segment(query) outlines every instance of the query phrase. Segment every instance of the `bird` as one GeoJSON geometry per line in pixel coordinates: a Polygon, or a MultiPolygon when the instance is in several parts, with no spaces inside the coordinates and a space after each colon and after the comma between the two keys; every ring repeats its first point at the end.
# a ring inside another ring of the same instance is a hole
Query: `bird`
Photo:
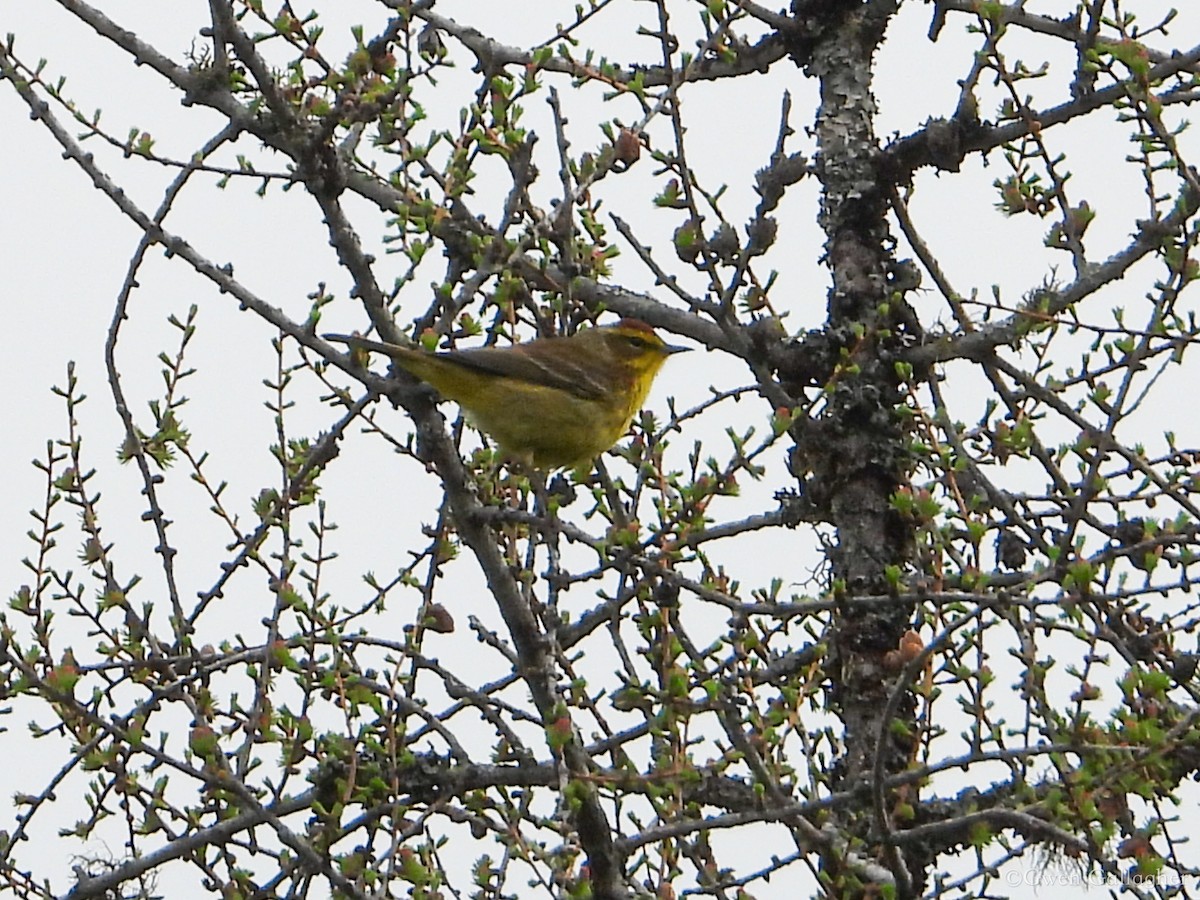
{"type": "Polygon", "coordinates": [[[655,377],[669,356],[691,348],[667,344],[645,321],[625,317],[613,325],[585,328],[569,336],[544,337],[506,347],[486,347],[430,353],[416,348],[381,342],[356,335],[326,334],[325,340],[349,345],[353,350],[384,353],[399,367],[435,388],[443,398],[456,401],[476,428],[493,438],[507,455],[538,470],[578,468],[613,446],[627,431],[634,415],[641,409],[655,377]]]}

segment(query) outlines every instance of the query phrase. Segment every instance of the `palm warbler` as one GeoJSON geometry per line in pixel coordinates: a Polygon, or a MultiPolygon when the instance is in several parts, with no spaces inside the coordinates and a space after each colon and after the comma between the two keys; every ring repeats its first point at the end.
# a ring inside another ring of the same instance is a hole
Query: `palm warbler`
{"type": "Polygon", "coordinates": [[[355,349],[385,353],[400,367],[435,387],[443,397],[457,401],[477,428],[494,438],[506,453],[542,470],[588,463],[622,437],[646,398],[654,377],[669,355],[690,348],[667,345],[648,324],[628,317],[611,326],[589,328],[568,337],[547,337],[508,347],[489,347],[434,353],[347,335],[324,335],[327,340],[345,343],[355,349]]]}

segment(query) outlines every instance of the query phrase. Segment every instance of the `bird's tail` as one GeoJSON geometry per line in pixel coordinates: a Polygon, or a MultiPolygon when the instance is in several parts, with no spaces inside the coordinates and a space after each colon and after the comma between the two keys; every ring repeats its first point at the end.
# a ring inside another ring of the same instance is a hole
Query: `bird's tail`
{"type": "Polygon", "coordinates": [[[359,335],[326,334],[321,336],[328,342],[348,344],[351,348],[381,353],[393,357],[402,356],[411,349],[403,346],[370,339],[359,335]]]}

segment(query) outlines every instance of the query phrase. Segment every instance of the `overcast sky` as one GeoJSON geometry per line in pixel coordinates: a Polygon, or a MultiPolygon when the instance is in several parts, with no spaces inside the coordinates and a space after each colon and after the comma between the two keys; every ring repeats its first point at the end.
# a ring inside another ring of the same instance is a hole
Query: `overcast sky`
{"type": "MultiPolygon", "coordinates": [[[[36,524],[24,511],[40,507],[47,485],[29,460],[45,458],[47,440],[66,437],[65,407],[50,389],[65,384],[67,360],[73,360],[86,402],[78,413],[86,463],[94,468],[109,540],[119,543],[125,578],[138,570],[149,578],[135,602],[152,602],[161,588],[137,473],[114,459],[123,434],[106,385],[103,343],[139,232],[60,150],[9,85],[0,83],[0,174],[5,320],[10,339],[5,359],[4,517],[0,517],[0,573],[9,594],[30,576],[19,560],[37,549],[24,533],[36,524]]],[[[191,402],[181,411],[215,481],[227,481],[231,507],[250,518],[250,499],[279,480],[265,447],[277,440],[264,379],[276,378],[272,328],[158,248],[142,270],[117,354],[135,416],[148,423],[146,403],[162,394],[159,354],[178,345],[178,333],[166,320],[198,306],[198,332],[187,359],[198,371],[183,387],[191,402]]],[[[166,223],[212,261],[232,264],[245,287],[301,319],[319,282],[339,296],[321,330],[365,329],[313,204],[301,190],[255,196],[256,183],[236,181],[220,192],[203,176],[185,193],[166,223]]],[[[17,33],[16,54],[26,62],[47,58],[46,73],[67,77],[64,93],[86,114],[103,109],[102,126],[120,139],[132,130],[150,132],[161,155],[183,160],[222,126],[213,113],[181,107],[178,95],[52,3],[0,0],[0,31],[17,33]]],[[[1005,173],[1000,154],[968,160],[961,176],[920,175],[911,208],[959,293],[989,296],[995,284],[1010,305],[1049,276],[1071,277],[1067,257],[1044,249],[1045,221],[1006,218],[994,209],[993,180],[1005,173]]],[[[369,568],[388,578],[424,540],[420,532],[439,493],[433,476],[372,440],[347,448],[353,463],[333,466],[322,490],[338,523],[336,576],[351,605],[371,596],[357,576],[369,568]]],[[[752,174],[767,162],[777,136],[782,90],[793,95],[793,150],[809,149],[815,87],[783,63],[768,77],[700,87],[685,96],[693,165],[710,188],[730,185],[725,211],[740,225],[753,212],[752,174]]],[[[936,45],[926,39],[931,7],[908,1],[888,36],[876,80],[880,140],[913,131],[932,116],[951,115],[974,44],[953,16],[936,45]]],[[[1097,210],[1088,249],[1099,260],[1123,246],[1146,209],[1144,186],[1122,160],[1132,150],[1108,112],[1049,137],[1069,157],[1074,195],[1097,210]]],[[[794,188],[781,210],[781,241],[768,261],[780,274],[777,301],[794,333],[822,322],[829,277],[820,264],[822,236],[815,224],[816,184],[794,188]]],[[[207,511],[206,495],[179,468],[165,485],[185,598],[213,584],[230,532],[207,511]]],[[[104,11],[179,62],[200,47],[209,4],[200,0],[155,2],[102,0],[104,11]]],[[[786,553],[799,593],[820,588],[798,584],[820,558],[810,539],[788,532],[717,547],[712,558],[748,585],[765,585],[786,553]]],[[[675,264],[668,243],[679,216],[646,206],[663,182],[648,160],[603,185],[606,209],[628,219],[665,264],[675,264]]],[[[706,399],[710,383],[725,389],[752,381],[743,366],[701,351],[671,360],[649,403],[664,418],[670,396],[680,410],[706,399]]],[[[573,3],[541,5],[562,11],[541,21],[489,0],[442,0],[436,9],[507,42],[524,45],[551,35],[547,22],[566,20],[573,3]]],[[[86,143],[106,170],[149,212],[176,173],[91,140],[86,143]]],[[[705,440],[720,456],[726,427],[767,429],[768,408],[749,398],[673,437],[667,459],[681,469],[694,440],[705,440]]],[[[639,118],[633,103],[600,104],[598,89],[572,94],[564,82],[574,152],[603,145],[598,123],[605,117],[639,118]]],[[[228,639],[243,628],[250,643],[269,602],[263,585],[240,582],[244,598],[202,624],[201,642],[228,639]]],[[[773,492],[790,486],[780,447],[770,453],[767,479],[744,485],[744,497],[714,505],[718,519],[734,519],[769,506],[773,492]]],[[[1179,414],[1184,392],[1145,407],[1146,443],[1162,447],[1161,430],[1173,428],[1181,446],[1200,446],[1197,416],[1179,414]]],[[[656,59],[653,40],[630,44],[628,20],[604,16],[582,34],[618,62],[656,59]]],[[[331,59],[353,47],[349,24],[362,21],[371,35],[388,16],[381,4],[343,2],[326,19],[331,59]]],[[[1071,54],[1059,41],[1025,42],[1032,66],[1052,47],[1050,76],[1027,86],[1039,98],[1067,99],[1071,54]]],[[[337,417],[315,400],[315,383],[301,379],[288,435],[313,437],[337,417]]],[[[523,123],[537,132],[546,200],[558,189],[549,107],[534,98],[523,123]]],[[[465,69],[443,79],[443,104],[429,106],[431,124],[451,127],[477,78],[465,69]]],[[[461,653],[476,646],[464,626],[468,613],[499,626],[495,611],[479,604],[478,579],[469,563],[458,574],[461,595],[477,604],[457,612],[461,653]]],[[[624,285],[670,300],[626,246],[616,276],[624,285]]],[[[57,754],[25,745],[21,781],[40,785],[63,761],[57,754]]],[[[1200,8],[1182,1],[1185,11],[1170,30],[1173,44],[1187,47],[1200,35],[1200,8]]],[[[1138,304],[1151,272],[1113,288],[1104,307],[1138,304]]],[[[947,387],[966,417],[983,412],[977,384],[947,387]]],[[[948,317],[934,291],[916,299],[927,328],[948,317]]],[[[244,153],[269,170],[284,164],[244,139],[221,159],[244,153]]],[[[367,240],[380,241],[383,220],[351,203],[367,240]]],[[[480,182],[473,203],[479,211],[494,211],[502,196],[480,182]]],[[[403,270],[402,259],[388,260],[377,242],[384,282],[403,270]]],[[[1029,1],[1028,11],[1059,14],[1074,3],[1029,1]]],[[[1147,24],[1169,3],[1133,2],[1147,24]]],[[[402,434],[402,413],[381,407],[377,415],[402,434]]],[[[650,126],[651,141],[670,146],[666,121],[650,126]]],[[[399,625],[410,621],[414,611],[398,601],[390,609],[399,625]]],[[[22,740],[20,714],[0,741],[22,740]]],[[[631,16],[652,16],[651,4],[628,4],[631,16]]],[[[702,282],[674,266],[684,283],[701,292],[702,282]]],[[[1033,887],[1012,885],[1012,896],[1032,896],[1033,887]]],[[[0,773],[0,797],[17,788],[0,773]]],[[[575,613],[597,601],[580,592],[575,613]]],[[[421,310],[429,293],[418,291],[411,310],[421,310]]],[[[13,813],[0,807],[0,828],[13,813]]]]}

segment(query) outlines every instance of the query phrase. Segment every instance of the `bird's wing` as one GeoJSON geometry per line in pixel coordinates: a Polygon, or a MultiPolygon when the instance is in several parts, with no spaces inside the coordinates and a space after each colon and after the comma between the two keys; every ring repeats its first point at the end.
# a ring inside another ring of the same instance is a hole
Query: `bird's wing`
{"type": "Polygon", "coordinates": [[[604,397],[611,389],[568,355],[559,353],[549,360],[536,353],[522,352],[513,348],[484,347],[438,354],[443,359],[473,370],[559,390],[563,390],[583,399],[592,400],[604,397]]]}

